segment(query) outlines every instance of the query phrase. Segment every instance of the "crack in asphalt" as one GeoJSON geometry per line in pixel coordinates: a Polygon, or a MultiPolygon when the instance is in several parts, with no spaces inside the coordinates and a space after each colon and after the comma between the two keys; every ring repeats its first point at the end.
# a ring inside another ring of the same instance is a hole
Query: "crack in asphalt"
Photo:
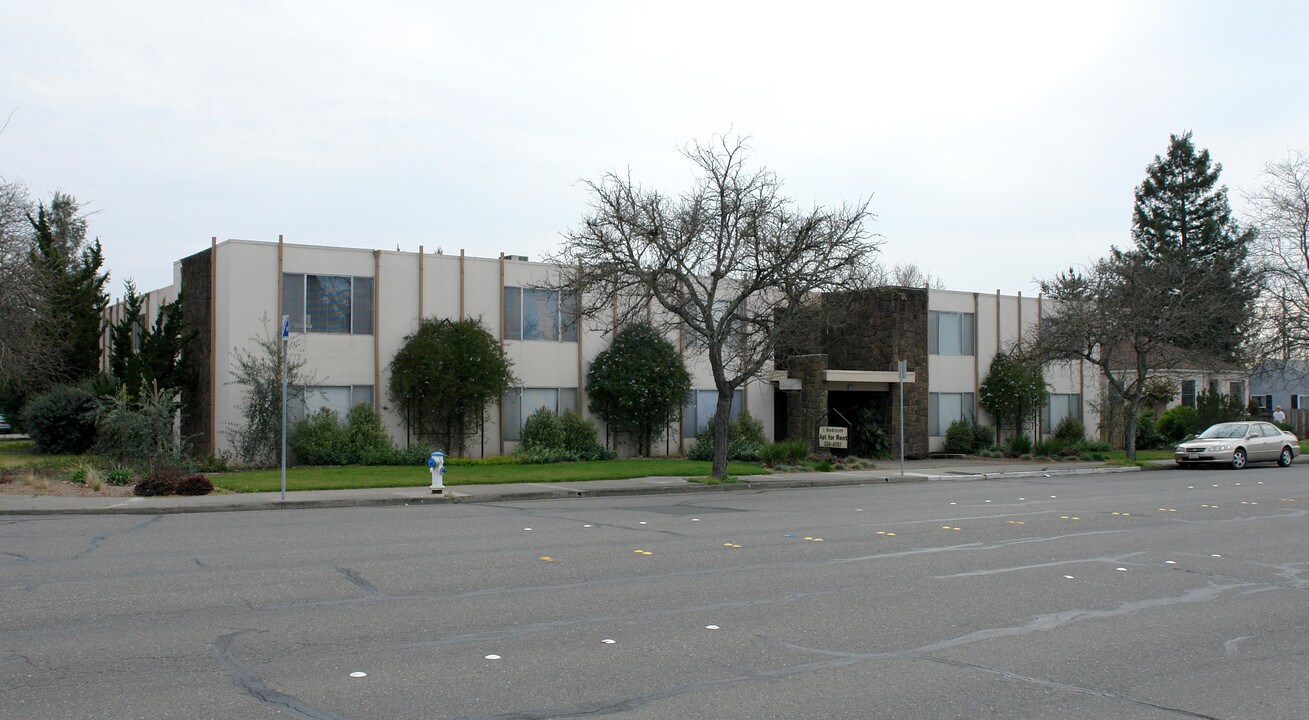
{"type": "Polygon", "coordinates": [[[263,632],[250,629],[245,629],[217,637],[212,644],[212,652],[222,671],[229,676],[237,687],[255,699],[299,720],[345,720],[342,717],[311,705],[293,696],[270,688],[262,677],[253,667],[236,657],[232,650],[232,645],[235,638],[246,633],[263,632]]]}
{"type": "Polygon", "coordinates": [[[1221,720],[1215,716],[1134,699],[1108,692],[1034,677],[988,667],[976,664],[930,656],[923,656],[922,660],[944,665],[975,670],[990,674],[994,674],[1008,679],[1072,693],[1085,694],[1131,705],[1140,706],[1202,720],[1221,720]]]}
{"type": "Polygon", "coordinates": [[[365,592],[370,596],[377,597],[385,597],[385,594],[381,592],[378,588],[356,571],[352,569],[340,566],[336,566],[334,569],[343,575],[353,584],[365,592]]]}
{"type": "MultiPolygon", "coordinates": [[[[1247,587],[1253,583],[1237,583],[1196,588],[1181,595],[1126,602],[1107,610],[1071,610],[1039,615],[1020,625],[980,630],[907,650],[867,653],[840,652],[808,647],[757,635],[762,641],[795,651],[826,656],[826,660],[789,666],[726,678],[704,680],[666,688],[645,694],[613,701],[570,708],[530,710],[469,718],[466,720],[547,720],[598,716],[633,710],[653,702],[703,690],[770,681],[812,671],[838,668],[874,661],[923,659],[951,664],[931,656],[939,651],[992,639],[1014,637],[1055,630],[1080,621],[1128,616],[1146,610],[1214,600],[1226,591],[1247,587]]],[[[1129,699],[1103,693],[1105,697],[1207,720],[1220,720],[1210,716],[1129,699]]],[[[1050,687],[1078,691],[1075,686],[1045,683],[1050,687]]],[[[1098,691],[1079,689],[1092,694],[1102,694],[1098,691]]],[[[1014,680],[1024,676],[1013,675],[1014,680]]]]}
{"type": "Polygon", "coordinates": [[[155,515],[149,519],[134,526],[100,535],[94,536],[87,547],[80,552],[73,556],[73,559],[79,559],[87,555],[97,549],[105,542],[110,539],[119,537],[130,534],[145,528],[163,519],[163,515],[155,515]]]}

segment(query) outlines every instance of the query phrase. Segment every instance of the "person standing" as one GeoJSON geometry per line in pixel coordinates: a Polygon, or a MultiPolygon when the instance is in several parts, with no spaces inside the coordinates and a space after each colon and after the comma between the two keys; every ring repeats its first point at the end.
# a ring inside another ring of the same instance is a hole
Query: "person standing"
{"type": "Polygon", "coordinates": [[[1277,406],[1272,414],[1272,418],[1275,423],[1281,424],[1285,424],[1285,414],[1283,409],[1280,405],[1277,406]]]}

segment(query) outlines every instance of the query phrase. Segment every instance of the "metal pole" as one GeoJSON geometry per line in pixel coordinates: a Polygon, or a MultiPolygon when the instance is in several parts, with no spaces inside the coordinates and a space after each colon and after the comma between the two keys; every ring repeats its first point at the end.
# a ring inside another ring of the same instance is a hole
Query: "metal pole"
{"type": "Polygon", "coordinates": [[[289,316],[283,316],[281,377],[282,382],[281,405],[281,500],[285,501],[286,489],[286,444],[287,392],[287,353],[289,337],[289,316]]]}
{"type": "Polygon", "coordinates": [[[899,390],[898,395],[899,413],[899,428],[900,440],[899,444],[900,454],[900,476],[904,476],[905,439],[904,428],[904,413],[903,390],[906,371],[906,364],[904,360],[900,360],[898,364],[899,390]]]}

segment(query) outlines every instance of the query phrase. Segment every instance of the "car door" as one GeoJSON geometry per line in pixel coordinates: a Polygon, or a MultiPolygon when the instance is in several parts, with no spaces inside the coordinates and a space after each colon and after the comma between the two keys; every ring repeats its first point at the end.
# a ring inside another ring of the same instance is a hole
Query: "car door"
{"type": "Polygon", "coordinates": [[[1257,457],[1252,453],[1251,460],[1269,461],[1276,460],[1282,446],[1280,430],[1268,423],[1255,423],[1254,426],[1262,433],[1257,443],[1260,452],[1257,457]]]}

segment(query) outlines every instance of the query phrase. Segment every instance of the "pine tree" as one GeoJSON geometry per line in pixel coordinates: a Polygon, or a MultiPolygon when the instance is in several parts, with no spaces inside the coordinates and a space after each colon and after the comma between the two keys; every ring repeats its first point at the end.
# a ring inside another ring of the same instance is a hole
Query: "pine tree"
{"type": "Polygon", "coordinates": [[[35,232],[32,259],[37,271],[37,282],[48,310],[45,331],[59,346],[62,375],[65,379],[74,381],[95,375],[99,371],[102,315],[110,300],[105,289],[109,273],[100,271],[103,265],[102,247],[98,239],[89,245],[85,242],[87,225],[76,198],[57,191],[48,205],[38,204],[37,217],[27,216],[35,232]]]}
{"type": "Polygon", "coordinates": [[[1236,361],[1246,326],[1250,321],[1257,290],[1254,274],[1247,260],[1247,251],[1255,232],[1241,229],[1233,219],[1225,186],[1218,185],[1222,166],[1212,162],[1208,149],[1196,149],[1190,131],[1181,135],[1171,135],[1167,154],[1148,165],[1146,178],[1136,191],[1131,233],[1137,250],[1149,264],[1189,265],[1205,272],[1187,274],[1187,284],[1173,289],[1184,301],[1210,311],[1202,325],[1169,328],[1169,341],[1181,349],[1213,355],[1216,360],[1236,361]]]}

